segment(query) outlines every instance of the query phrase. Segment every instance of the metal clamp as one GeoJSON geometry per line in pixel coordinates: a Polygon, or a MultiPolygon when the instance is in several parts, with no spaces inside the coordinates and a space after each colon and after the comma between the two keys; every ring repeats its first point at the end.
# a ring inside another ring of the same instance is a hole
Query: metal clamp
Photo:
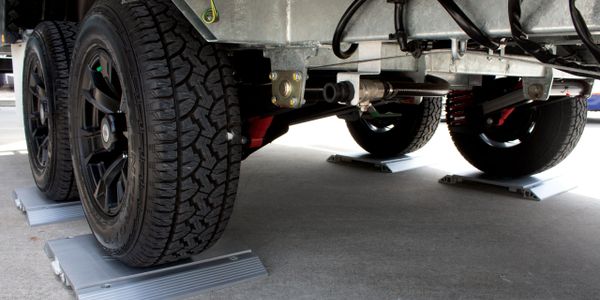
{"type": "Polygon", "coordinates": [[[462,58],[466,52],[467,50],[467,41],[462,39],[460,40],[453,38],[451,40],[451,49],[452,61],[458,60],[462,58]]]}
{"type": "Polygon", "coordinates": [[[355,92],[349,104],[353,106],[360,106],[363,111],[369,106],[370,102],[368,101],[361,101],[360,97],[361,83],[360,75],[377,75],[381,73],[382,42],[360,42],[358,50],[359,61],[358,66],[358,72],[338,73],[337,76],[337,82],[348,82],[352,85],[355,92]]]}

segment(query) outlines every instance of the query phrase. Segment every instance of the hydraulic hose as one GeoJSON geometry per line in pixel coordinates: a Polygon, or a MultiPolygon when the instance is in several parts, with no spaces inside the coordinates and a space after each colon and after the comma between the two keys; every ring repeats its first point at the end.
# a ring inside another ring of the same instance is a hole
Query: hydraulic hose
{"type": "Polygon", "coordinates": [[[349,22],[358,9],[368,0],[354,0],[345,12],[339,22],[334,33],[332,44],[333,51],[336,56],[341,59],[346,59],[350,57],[357,50],[358,46],[357,44],[351,44],[349,49],[342,51],[341,48],[341,44],[344,32],[349,22]]]}

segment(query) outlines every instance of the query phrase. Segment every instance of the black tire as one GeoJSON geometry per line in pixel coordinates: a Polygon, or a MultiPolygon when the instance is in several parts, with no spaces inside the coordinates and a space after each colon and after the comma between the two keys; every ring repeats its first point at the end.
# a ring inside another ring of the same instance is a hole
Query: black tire
{"type": "Polygon", "coordinates": [[[224,52],[217,46],[206,42],[169,0],[130,1],[102,0],[94,5],[82,23],[75,49],[71,81],[71,137],[76,176],[86,217],[96,238],[106,251],[131,266],[142,267],[166,263],[189,257],[208,248],[220,238],[231,215],[237,190],[241,156],[241,121],[233,71],[224,52]],[[101,131],[108,127],[106,140],[101,131]]]}
{"type": "MultiPolygon", "coordinates": [[[[479,116],[473,111],[467,111],[466,117],[467,123],[462,126],[453,126],[449,123],[450,133],[455,145],[464,158],[481,171],[493,176],[514,178],[535,174],[556,166],[570,154],[577,144],[584,130],[587,112],[587,101],[583,98],[553,98],[542,104],[537,103],[518,107],[508,117],[502,126],[486,124],[486,119],[497,120],[498,113],[483,117],[479,116]]],[[[514,80],[508,79],[501,79],[476,91],[474,95],[475,104],[500,96],[510,90],[503,87],[507,84],[514,86],[514,80]]]]}
{"type": "Polygon", "coordinates": [[[377,108],[380,113],[392,113],[399,114],[402,116],[367,120],[362,118],[346,122],[349,131],[356,142],[365,150],[374,156],[383,157],[390,157],[413,152],[421,148],[427,144],[434,134],[440,122],[442,107],[442,98],[424,98],[420,105],[412,105],[391,103],[377,108]]]}
{"type": "Polygon", "coordinates": [[[50,199],[58,201],[70,200],[77,197],[77,191],[75,187],[69,142],[68,117],[68,86],[69,70],[73,46],[77,31],[76,23],[68,22],[43,22],[36,27],[27,43],[24,65],[23,86],[23,106],[25,126],[25,133],[31,167],[34,180],[39,189],[50,199]]]}

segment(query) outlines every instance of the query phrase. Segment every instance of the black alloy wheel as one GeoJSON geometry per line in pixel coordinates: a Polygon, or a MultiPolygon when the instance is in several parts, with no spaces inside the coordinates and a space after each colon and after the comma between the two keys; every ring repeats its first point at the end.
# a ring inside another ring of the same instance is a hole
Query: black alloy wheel
{"type": "Polygon", "coordinates": [[[121,209],[127,186],[128,150],[128,135],[126,107],[121,86],[121,75],[109,54],[101,48],[96,48],[89,53],[89,59],[87,63],[87,70],[81,79],[84,101],[79,121],[78,135],[75,140],[80,150],[80,157],[84,158],[81,168],[84,182],[88,190],[94,191],[92,197],[97,210],[102,212],[108,216],[115,216],[121,209]]]}
{"type": "Polygon", "coordinates": [[[104,0],[96,1],[81,24],[74,51],[70,83],[70,128],[75,176],[85,214],[95,238],[106,253],[131,266],[148,267],[184,259],[208,249],[221,237],[232,213],[238,182],[242,147],[241,123],[236,84],[226,53],[220,46],[205,41],[170,0],[127,1],[104,0]]]}
{"type": "Polygon", "coordinates": [[[544,102],[525,103],[485,115],[480,112],[477,105],[504,95],[514,90],[518,86],[519,78],[508,77],[485,81],[482,87],[473,90],[472,100],[474,104],[466,111],[464,124],[456,126],[449,124],[450,134],[455,145],[464,158],[475,167],[489,175],[506,178],[513,178],[531,175],[542,172],[559,164],[570,154],[577,144],[584,131],[587,111],[586,106],[586,100],[582,97],[552,97],[544,102]]]}
{"type": "Polygon", "coordinates": [[[380,116],[368,119],[362,118],[346,121],[347,128],[356,142],[364,149],[371,154],[378,157],[391,157],[405,154],[413,152],[425,146],[433,136],[440,122],[442,106],[442,98],[425,97],[420,105],[392,103],[376,106],[380,116]]]}
{"type": "Polygon", "coordinates": [[[32,59],[28,67],[29,79],[24,90],[24,102],[28,103],[25,108],[27,126],[26,127],[27,133],[31,138],[31,146],[29,150],[32,158],[31,162],[34,169],[40,172],[45,172],[48,164],[50,142],[48,117],[49,113],[49,104],[45,82],[45,78],[40,60],[37,57],[32,59]]]}
{"type": "Polygon", "coordinates": [[[50,200],[59,201],[71,200],[77,197],[71,157],[69,138],[68,107],[68,82],[72,50],[77,30],[77,24],[70,22],[41,22],[33,31],[27,43],[23,71],[23,112],[25,132],[30,165],[35,183],[41,192],[50,200]]]}

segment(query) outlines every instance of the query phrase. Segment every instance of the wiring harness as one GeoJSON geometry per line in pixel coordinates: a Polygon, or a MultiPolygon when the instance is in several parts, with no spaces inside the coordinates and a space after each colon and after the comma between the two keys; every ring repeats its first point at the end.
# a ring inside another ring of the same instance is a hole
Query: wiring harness
{"type": "MultiPolygon", "coordinates": [[[[552,65],[556,68],[579,76],[590,76],[600,80],[600,68],[596,65],[585,65],[579,62],[553,54],[550,49],[548,49],[537,43],[528,39],[527,35],[523,29],[520,22],[521,12],[521,0],[509,0],[508,10],[509,14],[509,20],[513,39],[519,47],[540,61],[540,62],[552,65]],[[578,72],[581,71],[589,71],[587,72],[578,72]]],[[[582,16],[578,13],[579,18],[581,18],[582,23],[578,23],[580,28],[577,32],[581,39],[585,40],[586,36],[582,37],[579,30],[584,29],[589,33],[587,26],[581,17],[582,16]]],[[[574,0],[570,0],[573,8],[574,6],[574,0]]],[[[573,16],[574,22],[575,20],[575,16],[573,16]]]]}
{"type": "MultiPolygon", "coordinates": [[[[521,24],[521,0],[508,0],[508,13],[512,39],[522,50],[531,55],[541,62],[563,71],[579,76],[590,77],[600,80],[600,47],[595,43],[587,25],[580,12],[575,5],[576,0],[569,0],[569,9],[577,34],[582,42],[596,60],[596,64],[586,64],[568,57],[558,56],[549,49],[529,39],[521,24]]],[[[498,50],[503,46],[486,35],[460,8],[453,0],[437,0],[463,31],[473,40],[484,47],[493,50],[498,50]]],[[[404,15],[408,0],[388,0],[389,3],[394,3],[394,21],[395,33],[390,35],[390,39],[396,39],[401,50],[405,52],[411,52],[417,57],[424,48],[420,41],[408,41],[408,35],[405,29],[404,20],[404,15]]],[[[346,27],[354,15],[367,0],[354,0],[341,18],[335,31],[332,43],[333,53],[341,59],[348,59],[358,49],[358,44],[353,44],[345,51],[341,51],[341,44],[346,27]]]]}

